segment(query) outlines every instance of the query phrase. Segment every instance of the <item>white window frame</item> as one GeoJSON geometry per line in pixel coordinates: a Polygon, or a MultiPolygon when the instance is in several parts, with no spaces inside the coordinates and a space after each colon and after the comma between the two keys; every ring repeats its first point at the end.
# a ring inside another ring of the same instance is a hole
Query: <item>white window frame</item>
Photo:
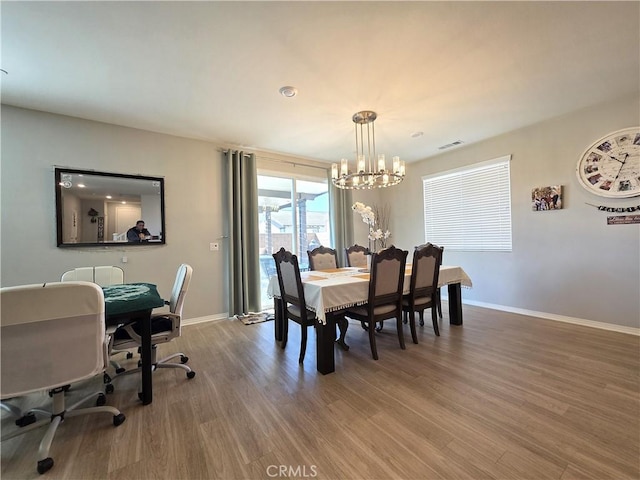
{"type": "Polygon", "coordinates": [[[489,251],[512,252],[511,190],[510,185],[510,165],[511,155],[501,157],[452,170],[422,177],[424,210],[425,241],[441,246],[447,250],[466,251],[489,251]]]}

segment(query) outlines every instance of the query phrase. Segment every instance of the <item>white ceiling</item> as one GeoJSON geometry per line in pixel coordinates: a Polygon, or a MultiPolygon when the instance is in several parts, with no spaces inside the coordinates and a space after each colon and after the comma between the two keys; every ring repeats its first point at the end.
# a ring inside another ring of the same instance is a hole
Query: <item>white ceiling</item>
{"type": "Polygon", "coordinates": [[[352,114],[362,109],[376,110],[377,153],[396,155],[409,162],[439,153],[438,147],[459,140],[471,143],[578,109],[628,95],[640,90],[640,2],[87,2],[1,2],[2,38],[1,79],[2,103],[171,134],[213,141],[222,145],[263,150],[328,161],[352,156],[354,149],[352,114]],[[285,84],[299,88],[298,97],[286,99],[277,92],[285,84]],[[410,134],[420,131],[425,134],[414,139],[410,134]]]}

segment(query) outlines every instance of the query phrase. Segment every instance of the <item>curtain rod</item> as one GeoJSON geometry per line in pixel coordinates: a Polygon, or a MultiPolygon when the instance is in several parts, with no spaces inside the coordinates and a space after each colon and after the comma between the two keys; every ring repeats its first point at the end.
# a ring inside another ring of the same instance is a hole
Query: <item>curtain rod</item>
{"type": "MultiPolygon", "coordinates": [[[[232,150],[230,149],[221,149],[220,151],[225,154],[226,154],[230,151],[232,150]]],[[[250,155],[251,154],[244,153],[243,156],[245,157],[249,157],[250,155]]]]}
{"type": "Polygon", "coordinates": [[[280,163],[289,164],[294,166],[298,166],[310,168],[314,168],[323,170],[328,171],[330,167],[330,165],[326,167],[324,167],[313,165],[302,163],[298,163],[293,161],[289,161],[271,157],[260,156],[260,158],[280,163]]]}
{"type": "MultiPolygon", "coordinates": [[[[314,168],[322,170],[327,171],[329,170],[330,166],[324,167],[291,161],[279,159],[280,158],[270,157],[254,153],[258,157],[262,159],[273,161],[280,163],[289,164],[295,166],[314,168]]],[[[227,149],[228,150],[220,150],[226,154],[231,150],[227,149]]],[[[249,154],[244,154],[245,158],[251,155],[249,154]]]]}

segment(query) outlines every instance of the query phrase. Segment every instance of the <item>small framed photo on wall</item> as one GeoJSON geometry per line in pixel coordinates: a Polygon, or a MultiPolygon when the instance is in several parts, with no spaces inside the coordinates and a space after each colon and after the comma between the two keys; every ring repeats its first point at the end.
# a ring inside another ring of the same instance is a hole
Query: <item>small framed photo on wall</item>
{"type": "Polygon", "coordinates": [[[556,186],[537,187],[532,189],[531,199],[532,201],[532,211],[545,211],[562,209],[562,185],[554,185],[556,186]]]}

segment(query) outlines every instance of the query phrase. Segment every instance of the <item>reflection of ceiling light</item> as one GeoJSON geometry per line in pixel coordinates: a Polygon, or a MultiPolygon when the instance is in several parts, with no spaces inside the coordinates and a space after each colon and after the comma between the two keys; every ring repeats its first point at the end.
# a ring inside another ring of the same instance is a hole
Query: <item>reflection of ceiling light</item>
{"type": "Polygon", "coordinates": [[[400,161],[399,156],[394,156],[392,160],[392,169],[386,170],[385,155],[381,154],[376,157],[374,122],[378,115],[372,111],[361,111],[353,115],[352,120],[355,124],[356,146],[356,172],[349,170],[348,159],[343,158],[338,169],[338,164],[334,163],[331,170],[332,182],[336,187],[344,189],[366,189],[386,187],[398,184],[405,178],[405,163],[400,161]],[[365,142],[366,144],[366,156],[365,153],[365,142]]]}
{"type": "Polygon", "coordinates": [[[106,198],[108,199],[112,199],[112,196],[111,195],[107,195],[106,198]]]}
{"type": "Polygon", "coordinates": [[[78,184],[77,186],[80,188],[85,188],[85,185],[83,184],[78,184]]]}
{"type": "Polygon", "coordinates": [[[279,93],[285,97],[289,98],[294,97],[297,95],[298,91],[295,87],[291,86],[284,86],[279,89],[279,93]]]}
{"type": "Polygon", "coordinates": [[[120,202],[123,204],[124,204],[128,203],[125,201],[120,202]]]}

